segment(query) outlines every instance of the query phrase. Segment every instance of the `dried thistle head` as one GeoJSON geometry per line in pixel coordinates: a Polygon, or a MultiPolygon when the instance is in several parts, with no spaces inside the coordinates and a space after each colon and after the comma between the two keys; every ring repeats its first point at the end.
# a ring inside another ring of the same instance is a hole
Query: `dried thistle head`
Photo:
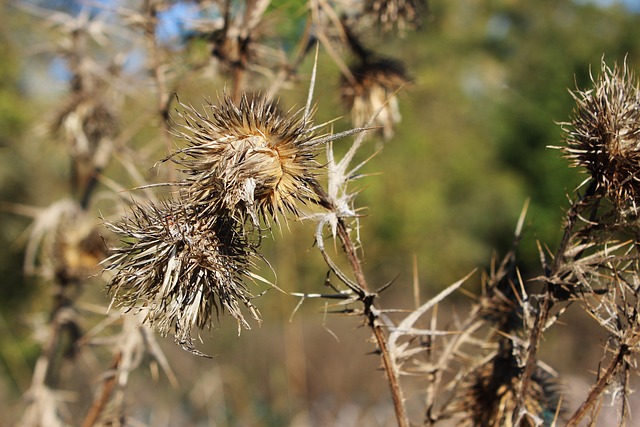
{"type": "MultiPolygon", "coordinates": [[[[488,360],[473,371],[465,381],[455,407],[456,414],[465,414],[465,421],[459,425],[470,426],[492,426],[496,427],[515,426],[514,421],[519,415],[514,412],[519,403],[519,376],[521,369],[517,366],[515,358],[510,354],[501,353],[488,360]]],[[[537,368],[532,375],[530,383],[523,401],[524,416],[518,425],[532,427],[542,425],[551,425],[557,413],[559,404],[558,385],[554,378],[541,368],[537,368]]]]}
{"type": "Polygon", "coordinates": [[[387,141],[393,137],[395,124],[401,120],[396,93],[401,87],[410,81],[402,65],[394,60],[384,59],[371,62],[365,62],[351,69],[352,78],[342,77],[340,87],[340,91],[343,102],[351,112],[353,125],[360,127],[368,124],[373,117],[373,125],[381,126],[380,132],[387,141]]]}
{"type": "Polygon", "coordinates": [[[204,114],[182,103],[183,111],[179,113],[184,122],[178,134],[189,144],[186,148],[180,150],[171,157],[189,177],[181,184],[187,187],[186,196],[193,204],[209,209],[224,211],[237,218],[245,218],[247,213],[257,225],[260,214],[267,223],[270,216],[277,222],[277,213],[299,213],[295,203],[315,198],[313,188],[319,166],[315,159],[318,146],[323,142],[323,138],[316,138],[304,115],[281,112],[276,105],[256,96],[251,98],[243,94],[238,106],[227,96],[223,97],[217,105],[208,104],[204,114]]]}
{"type": "Polygon", "coordinates": [[[427,9],[426,0],[366,0],[365,5],[365,12],[374,18],[379,27],[385,32],[389,32],[396,28],[401,35],[408,29],[418,29],[421,25],[423,10],[427,9]]]}
{"type": "Polygon", "coordinates": [[[260,320],[259,313],[251,302],[252,296],[243,283],[243,278],[251,277],[252,247],[227,218],[210,216],[206,220],[191,208],[170,200],[159,205],[133,206],[128,217],[116,223],[106,223],[109,229],[123,237],[121,246],[113,249],[113,253],[106,261],[107,269],[115,272],[108,285],[109,291],[120,305],[130,309],[141,309],[147,311],[144,322],[156,328],[162,335],[166,335],[171,328],[175,328],[175,340],[185,349],[194,352],[191,335],[193,328],[211,327],[214,319],[223,311],[229,312],[238,322],[238,328],[250,328],[241,310],[243,304],[254,319],[260,320]]]}
{"type": "Polygon", "coordinates": [[[109,161],[113,145],[113,141],[118,131],[118,120],[112,106],[106,98],[101,90],[85,91],[75,93],[64,103],[56,114],[50,128],[51,133],[65,140],[69,148],[69,153],[73,159],[72,180],[75,188],[85,189],[88,182],[94,178],[96,168],[100,169],[105,167],[109,161]]]}
{"type": "Polygon", "coordinates": [[[55,275],[61,283],[79,282],[86,279],[91,275],[99,271],[99,265],[106,255],[106,247],[92,218],[83,210],[72,216],[66,218],[57,226],[52,255],[53,255],[55,275]]]}
{"type": "Polygon", "coordinates": [[[202,2],[198,5],[201,9],[200,18],[192,24],[193,33],[189,38],[206,40],[209,46],[214,65],[219,71],[227,75],[233,75],[234,79],[240,78],[238,73],[246,71],[255,71],[262,72],[266,69],[272,69],[275,65],[274,60],[280,56],[264,42],[271,34],[274,27],[265,22],[265,13],[270,3],[270,0],[250,0],[237,4],[229,2],[224,5],[206,2],[202,2]],[[203,18],[209,16],[215,18],[203,18]]]}
{"type": "Polygon", "coordinates": [[[95,219],[84,210],[77,201],[70,199],[62,199],[43,209],[28,209],[24,215],[31,215],[35,212],[33,224],[26,249],[24,270],[27,275],[39,275],[49,280],[56,280],[57,284],[64,285],[81,282],[98,271],[100,262],[105,256],[106,248],[99,235],[95,219]]]}
{"type": "Polygon", "coordinates": [[[585,91],[578,90],[573,93],[576,103],[571,122],[561,124],[565,133],[566,146],[562,148],[566,157],[572,162],[573,166],[585,168],[596,182],[599,190],[603,192],[619,206],[635,206],[637,200],[640,196],[640,91],[634,73],[627,68],[626,64],[621,68],[616,65],[611,69],[603,62],[600,76],[593,83],[593,88],[585,91]]]}
{"type": "Polygon", "coordinates": [[[72,155],[82,157],[89,157],[102,137],[112,137],[116,134],[117,128],[115,115],[99,94],[81,92],[69,98],[57,113],[51,127],[52,133],[64,133],[64,137],[72,144],[72,155]]]}

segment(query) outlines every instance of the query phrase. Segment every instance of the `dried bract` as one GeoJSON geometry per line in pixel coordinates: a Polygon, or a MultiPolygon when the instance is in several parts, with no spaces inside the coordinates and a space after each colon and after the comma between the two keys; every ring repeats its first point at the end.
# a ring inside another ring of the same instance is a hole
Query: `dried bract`
{"type": "Polygon", "coordinates": [[[572,162],[573,166],[586,168],[596,182],[599,190],[603,192],[620,207],[635,206],[640,194],[640,93],[637,80],[625,64],[621,69],[616,65],[612,69],[603,63],[601,74],[593,83],[593,89],[583,91],[577,90],[573,95],[577,103],[571,122],[562,124],[565,132],[566,146],[562,148],[567,158],[572,162]]]}
{"type": "Polygon", "coordinates": [[[401,118],[396,93],[401,87],[410,81],[402,65],[394,60],[383,59],[372,62],[365,62],[351,69],[353,80],[343,76],[340,87],[343,103],[350,110],[353,124],[358,127],[367,125],[374,116],[372,125],[382,126],[380,132],[387,141],[393,137],[395,124],[400,122],[401,118]]]}
{"type": "Polygon", "coordinates": [[[97,225],[94,219],[76,201],[69,199],[62,199],[52,204],[46,208],[37,210],[25,254],[25,273],[29,275],[37,274],[49,280],[55,279],[58,284],[65,285],[73,283],[80,283],[97,272],[100,262],[104,257],[106,248],[98,233],[97,225]]]}
{"type": "Polygon", "coordinates": [[[179,114],[184,121],[178,135],[188,142],[189,146],[170,156],[188,176],[181,184],[187,187],[187,199],[193,204],[207,210],[213,209],[228,212],[233,218],[242,219],[248,214],[257,225],[260,214],[267,223],[270,216],[277,222],[277,213],[299,213],[295,203],[316,198],[312,189],[319,166],[315,159],[318,146],[323,143],[323,138],[316,138],[306,119],[300,114],[284,114],[275,105],[260,98],[243,95],[238,106],[227,96],[220,100],[218,105],[208,104],[204,115],[190,106],[182,104],[183,110],[179,114]]]}
{"type": "Polygon", "coordinates": [[[200,216],[190,208],[176,202],[166,202],[158,206],[133,205],[128,217],[117,223],[107,223],[110,229],[123,237],[122,246],[114,249],[112,254],[106,261],[106,270],[116,271],[108,285],[109,291],[122,306],[132,309],[139,308],[147,311],[145,321],[164,335],[174,326],[176,343],[193,352],[191,331],[195,328],[211,327],[214,313],[217,317],[225,309],[238,321],[238,327],[250,328],[241,310],[241,304],[246,307],[254,319],[259,320],[259,313],[251,302],[252,297],[241,280],[250,275],[248,270],[251,266],[252,247],[225,218],[213,217],[208,221],[193,221],[200,216]]]}

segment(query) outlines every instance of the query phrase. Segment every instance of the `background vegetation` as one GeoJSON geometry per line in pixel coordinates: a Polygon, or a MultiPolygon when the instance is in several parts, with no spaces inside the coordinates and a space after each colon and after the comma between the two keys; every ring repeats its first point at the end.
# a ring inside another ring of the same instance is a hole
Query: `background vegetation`
{"type": "MultiPolygon", "coordinates": [[[[367,164],[357,207],[366,207],[361,223],[364,268],[376,287],[395,280],[382,302],[382,306],[414,308],[414,271],[418,273],[421,298],[429,298],[477,267],[489,268],[493,254],[507,251],[523,204],[530,198],[521,258],[523,274],[530,278],[540,271],[536,239],[555,247],[559,241],[567,194],[586,178],[547,146],[560,144],[561,130],[557,122],[567,121],[574,103],[567,89],[589,87],[591,68],[596,75],[601,61],[626,63],[636,71],[640,65],[640,16],[624,4],[561,0],[536,2],[454,0],[430,2],[423,28],[399,38],[368,35],[361,40],[377,52],[403,61],[413,80],[398,93],[402,118],[390,142],[372,141],[368,155],[378,147],[384,149],[367,164]]],[[[379,359],[370,353],[369,333],[356,319],[324,314],[322,303],[308,302],[292,317],[298,298],[269,291],[257,301],[264,318],[262,325],[237,337],[234,321],[221,317],[219,329],[202,333],[202,350],[216,357],[203,361],[161,340],[176,379],[150,369],[136,371],[127,394],[132,415],[151,425],[295,425],[393,425],[394,420],[383,375],[378,373],[379,359]]],[[[51,312],[52,292],[48,282],[23,273],[30,220],[40,210],[69,194],[70,169],[64,145],[48,132],[58,107],[69,95],[69,63],[50,48],[59,40],[51,13],[78,17],[83,6],[71,1],[4,2],[0,35],[0,204],[0,411],[9,423],[18,422],[42,339],[37,333],[51,312]]],[[[111,102],[122,103],[122,128],[137,135],[131,139],[143,156],[136,172],[146,176],[165,173],[152,167],[170,148],[164,140],[149,141],[164,125],[156,115],[156,101],[139,63],[148,59],[129,45],[126,37],[114,36],[126,57],[120,80],[132,83],[111,102]],[[149,116],[145,126],[135,127],[137,118],[149,116]]],[[[292,222],[280,234],[264,242],[265,254],[277,276],[277,285],[287,292],[321,292],[327,268],[313,249],[312,224],[292,222]]],[[[584,348],[583,340],[591,325],[587,322],[578,330],[556,330],[548,336],[543,356],[555,368],[564,369],[568,405],[592,378],[586,367],[597,366],[602,348],[584,348]]],[[[215,99],[225,85],[224,75],[207,72],[207,46],[167,30],[158,36],[178,64],[201,64],[203,72],[183,82],[178,89],[181,98],[199,106],[203,98],[215,99]]],[[[318,63],[316,123],[349,115],[338,95],[340,71],[323,50],[318,63]]],[[[304,2],[284,0],[273,3],[269,30],[291,36],[284,41],[294,43],[303,26],[304,2]]],[[[297,83],[285,86],[280,93],[284,106],[304,106],[313,59],[309,55],[300,68],[297,83]]],[[[113,162],[103,174],[126,189],[138,184],[121,163],[113,162]]],[[[99,279],[81,290],[85,300],[104,307],[109,300],[99,279]]],[[[461,293],[439,309],[450,322],[471,300],[461,293]]],[[[79,381],[89,379],[98,359],[82,354],[75,367],[79,381]]],[[[99,18],[100,8],[112,8],[117,2],[99,2],[102,6],[91,3],[89,18],[99,18]]],[[[82,411],[79,395],[61,396],[74,411],[82,411]]],[[[471,293],[481,291],[477,276],[466,286],[471,293]]],[[[108,216],[114,212],[108,201],[97,209],[108,216]]],[[[268,81],[258,80],[252,90],[268,90],[268,81]]],[[[347,119],[335,123],[336,131],[349,128],[347,119]]],[[[114,191],[103,180],[98,191],[114,191]]]]}

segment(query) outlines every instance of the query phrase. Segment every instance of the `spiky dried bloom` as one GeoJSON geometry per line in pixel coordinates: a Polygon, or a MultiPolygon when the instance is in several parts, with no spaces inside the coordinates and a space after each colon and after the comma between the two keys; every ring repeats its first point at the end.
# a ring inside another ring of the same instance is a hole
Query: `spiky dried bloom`
{"type": "Polygon", "coordinates": [[[426,0],[366,0],[365,5],[365,13],[373,16],[376,22],[383,31],[386,32],[392,31],[395,27],[402,34],[409,29],[416,29],[421,26],[423,11],[427,9],[426,0]]]}
{"type": "MultiPolygon", "coordinates": [[[[191,26],[192,33],[189,38],[206,40],[210,46],[210,51],[216,66],[223,74],[232,75],[239,71],[262,71],[274,68],[279,57],[274,50],[263,42],[267,37],[272,35],[273,25],[265,25],[264,17],[271,0],[248,0],[241,6],[228,3],[223,6],[215,3],[203,2],[199,3],[200,11],[200,19],[194,21],[191,26]],[[212,19],[206,19],[207,16],[212,16],[212,19]]],[[[237,73],[234,78],[238,77],[237,73]]]]}
{"type": "Polygon", "coordinates": [[[566,146],[562,148],[566,157],[572,162],[573,166],[585,168],[596,182],[599,190],[603,192],[619,206],[635,206],[637,200],[640,196],[640,91],[634,73],[627,68],[626,64],[621,68],[616,65],[611,69],[603,62],[600,76],[593,83],[592,89],[582,91],[578,90],[573,93],[576,103],[571,122],[561,124],[565,132],[566,146]]]}
{"type": "Polygon", "coordinates": [[[106,248],[99,234],[95,219],[73,199],[60,199],[46,208],[35,210],[36,212],[25,254],[25,273],[29,275],[36,274],[62,285],[81,282],[98,271],[100,261],[104,259],[106,248]]]}
{"type": "Polygon", "coordinates": [[[63,133],[64,137],[71,145],[72,150],[71,154],[75,157],[90,158],[96,150],[102,138],[113,138],[117,132],[117,119],[114,112],[106,103],[104,97],[100,93],[90,92],[78,92],[68,99],[62,106],[55,116],[51,125],[51,133],[63,133]]]}
{"type": "Polygon", "coordinates": [[[218,105],[208,103],[204,114],[185,104],[181,104],[183,109],[179,114],[183,120],[178,133],[189,145],[170,156],[188,176],[181,184],[187,187],[185,193],[189,203],[208,211],[224,211],[238,219],[245,218],[247,213],[257,225],[260,215],[267,223],[270,216],[277,222],[277,215],[287,213],[299,214],[295,203],[315,199],[313,188],[319,166],[315,159],[318,147],[326,138],[316,136],[303,114],[282,113],[276,105],[256,96],[250,98],[244,94],[238,106],[227,95],[220,99],[218,105]]]}
{"type": "MultiPolygon", "coordinates": [[[[519,375],[521,371],[512,355],[508,354],[498,354],[477,368],[469,375],[462,388],[454,411],[456,415],[464,414],[465,418],[458,424],[462,426],[486,426],[499,427],[516,425],[515,421],[519,416],[515,411],[519,401],[519,375]]],[[[554,419],[558,410],[559,400],[558,385],[552,376],[538,367],[531,378],[531,382],[523,399],[524,416],[517,425],[531,427],[543,425],[550,425],[554,419]]]]}
{"type": "Polygon", "coordinates": [[[121,246],[113,249],[113,253],[106,261],[107,269],[115,272],[108,285],[109,291],[120,305],[130,309],[141,309],[146,311],[144,322],[156,328],[164,336],[174,326],[176,343],[193,352],[192,330],[212,326],[214,314],[217,318],[222,311],[227,311],[238,321],[238,328],[250,328],[241,310],[241,305],[245,306],[254,319],[260,320],[259,313],[251,301],[252,297],[241,279],[252,276],[248,269],[252,266],[252,247],[225,217],[211,217],[205,222],[193,209],[174,201],[168,201],[159,205],[135,205],[131,208],[130,215],[117,223],[107,223],[108,228],[123,237],[121,246]]]}
{"type": "Polygon", "coordinates": [[[118,131],[118,119],[113,109],[102,90],[92,90],[74,93],[61,107],[54,118],[50,128],[52,134],[65,140],[69,147],[69,152],[73,161],[72,166],[72,183],[75,188],[85,191],[91,181],[95,179],[96,170],[103,169],[110,161],[113,148],[113,141],[118,131]]]}
{"type": "Polygon", "coordinates": [[[98,271],[100,263],[106,255],[106,248],[100,236],[94,220],[84,210],[76,212],[73,216],[65,217],[56,230],[52,253],[55,276],[60,283],[79,283],[98,271]]]}
{"type": "Polygon", "coordinates": [[[353,124],[358,127],[367,125],[374,116],[372,125],[381,127],[379,132],[387,141],[394,136],[394,127],[401,119],[396,92],[404,85],[410,81],[402,65],[394,60],[383,59],[372,62],[365,62],[351,69],[353,79],[343,76],[341,80],[340,89],[341,96],[346,108],[350,110],[353,124]]]}

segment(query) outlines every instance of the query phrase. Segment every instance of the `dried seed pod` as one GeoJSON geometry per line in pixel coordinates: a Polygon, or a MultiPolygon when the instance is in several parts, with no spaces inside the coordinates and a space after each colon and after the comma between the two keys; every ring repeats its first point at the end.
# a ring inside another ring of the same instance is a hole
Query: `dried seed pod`
{"type": "Polygon", "coordinates": [[[566,146],[562,148],[566,157],[572,162],[573,166],[585,168],[596,182],[598,190],[602,191],[620,208],[635,207],[640,194],[640,93],[637,80],[625,64],[621,69],[616,65],[611,69],[603,62],[600,76],[593,83],[592,89],[582,91],[578,90],[573,93],[576,102],[571,121],[562,124],[565,134],[566,146]]]}
{"type": "Polygon", "coordinates": [[[272,75],[270,71],[280,68],[279,58],[285,53],[266,42],[273,36],[274,28],[273,22],[265,22],[265,13],[270,4],[270,0],[248,0],[234,6],[231,2],[224,4],[210,4],[200,3],[201,12],[200,19],[193,22],[189,38],[195,40],[205,40],[209,45],[214,68],[226,76],[231,76],[238,86],[244,86],[246,77],[245,72],[254,73],[250,81],[254,81],[256,74],[272,75]]]}
{"type": "Polygon", "coordinates": [[[401,120],[396,93],[398,89],[410,81],[402,65],[395,61],[386,59],[369,62],[365,62],[351,69],[353,79],[342,77],[340,88],[343,103],[350,110],[353,124],[359,127],[366,125],[374,116],[373,125],[381,126],[380,133],[387,141],[393,137],[395,124],[401,120]]]}
{"type": "Polygon", "coordinates": [[[520,401],[519,390],[519,376],[521,372],[513,355],[503,353],[495,356],[474,370],[465,381],[454,409],[456,414],[464,414],[466,418],[457,425],[464,426],[491,426],[498,427],[514,425],[514,419],[522,415],[519,425],[531,427],[542,425],[551,425],[558,410],[559,404],[558,383],[552,376],[540,368],[536,369],[533,374],[526,394],[522,400],[523,414],[514,413],[520,401]]]}
{"type": "Polygon", "coordinates": [[[106,254],[106,248],[99,234],[95,219],[84,210],[77,201],[69,199],[60,199],[46,208],[37,210],[25,254],[25,273],[29,275],[39,275],[49,280],[54,280],[59,285],[77,284],[99,271],[99,264],[106,254]]]}
{"type": "Polygon", "coordinates": [[[221,311],[227,311],[237,320],[239,331],[241,327],[250,328],[241,310],[243,304],[254,319],[260,320],[259,313],[251,302],[252,296],[243,283],[243,279],[251,276],[249,270],[252,265],[253,248],[246,239],[240,235],[227,218],[213,216],[207,221],[194,219],[200,217],[194,209],[173,201],[168,201],[159,206],[151,205],[145,206],[135,205],[131,208],[130,215],[117,223],[107,223],[107,228],[124,237],[122,246],[113,249],[113,253],[106,261],[106,270],[116,271],[108,285],[108,289],[118,303],[126,308],[146,310],[145,322],[156,328],[164,336],[174,326],[176,342],[193,353],[192,330],[212,326],[214,314],[218,317],[221,311]]]}
{"type": "Polygon", "coordinates": [[[204,114],[187,105],[181,104],[184,110],[179,113],[184,122],[179,130],[179,136],[188,142],[189,146],[170,156],[188,176],[181,184],[186,187],[185,194],[190,204],[201,206],[205,214],[211,210],[228,212],[232,217],[243,220],[247,213],[257,225],[260,217],[268,223],[271,216],[277,223],[277,213],[299,213],[295,203],[315,198],[312,188],[319,165],[315,160],[318,146],[325,140],[320,137],[316,138],[306,119],[300,114],[284,113],[274,104],[257,97],[243,95],[238,106],[227,96],[221,99],[218,105],[208,104],[204,114]]]}
{"type": "Polygon", "coordinates": [[[57,227],[53,247],[54,272],[59,282],[64,284],[69,283],[79,283],[99,271],[99,265],[106,255],[106,247],[98,232],[94,219],[89,217],[85,210],[79,210],[71,216],[65,217],[57,227]]]}
{"type": "Polygon", "coordinates": [[[89,181],[94,178],[96,168],[101,169],[105,167],[109,161],[112,149],[113,141],[118,131],[118,119],[110,106],[102,90],[79,92],[73,95],[58,111],[51,125],[51,132],[64,138],[69,145],[71,156],[73,160],[72,179],[75,187],[84,191],[89,181]]]}
{"type": "Polygon", "coordinates": [[[426,0],[367,0],[365,3],[365,12],[373,17],[381,29],[385,32],[389,32],[396,28],[401,35],[408,29],[418,29],[421,25],[423,10],[427,9],[426,0]]]}

